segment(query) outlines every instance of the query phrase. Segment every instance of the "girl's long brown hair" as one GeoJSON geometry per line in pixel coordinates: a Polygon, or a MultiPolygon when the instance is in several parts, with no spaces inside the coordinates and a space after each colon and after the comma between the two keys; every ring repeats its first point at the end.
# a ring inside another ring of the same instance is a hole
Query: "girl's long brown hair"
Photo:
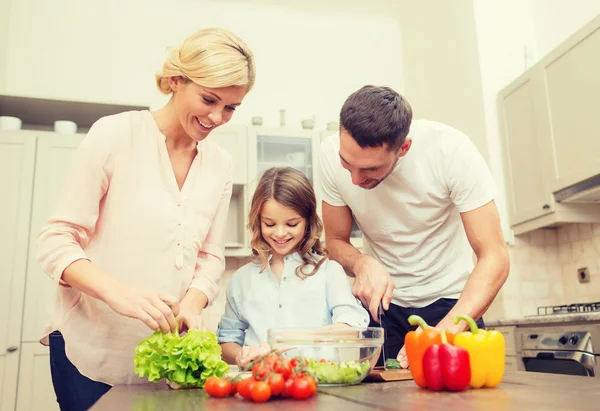
{"type": "Polygon", "coordinates": [[[303,238],[298,245],[296,250],[301,256],[303,263],[296,270],[296,275],[301,278],[314,275],[326,258],[327,253],[320,240],[323,229],[323,224],[316,211],[316,197],[311,183],[303,173],[291,167],[279,167],[266,170],[260,180],[252,199],[248,227],[250,231],[252,252],[255,257],[255,262],[261,265],[261,273],[265,270],[269,263],[270,245],[262,238],[260,215],[263,206],[266,201],[273,199],[283,206],[292,209],[306,219],[306,230],[303,238]],[[309,266],[313,267],[310,272],[306,272],[309,266]]]}

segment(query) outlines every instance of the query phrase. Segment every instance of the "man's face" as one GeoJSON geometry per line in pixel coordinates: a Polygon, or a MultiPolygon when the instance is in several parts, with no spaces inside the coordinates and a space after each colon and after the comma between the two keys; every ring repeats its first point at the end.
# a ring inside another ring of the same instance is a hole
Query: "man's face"
{"type": "Polygon", "coordinates": [[[361,148],[348,131],[342,127],[340,133],[340,150],[339,155],[342,166],[351,173],[352,183],[366,189],[370,189],[374,188],[382,182],[385,178],[391,174],[400,157],[404,156],[410,147],[411,143],[410,138],[407,138],[403,145],[397,150],[389,150],[387,145],[379,147],[369,147],[361,148]]]}

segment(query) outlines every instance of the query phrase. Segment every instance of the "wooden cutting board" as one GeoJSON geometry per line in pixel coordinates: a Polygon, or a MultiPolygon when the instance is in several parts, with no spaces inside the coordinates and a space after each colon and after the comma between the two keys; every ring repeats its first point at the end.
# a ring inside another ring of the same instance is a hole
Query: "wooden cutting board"
{"type": "Polygon", "coordinates": [[[364,381],[377,382],[395,381],[412,380],[413,378],[410,370],[406,369],[392,369],[386,370],[382,367],[375,367],[367,376],[364,381]]]}

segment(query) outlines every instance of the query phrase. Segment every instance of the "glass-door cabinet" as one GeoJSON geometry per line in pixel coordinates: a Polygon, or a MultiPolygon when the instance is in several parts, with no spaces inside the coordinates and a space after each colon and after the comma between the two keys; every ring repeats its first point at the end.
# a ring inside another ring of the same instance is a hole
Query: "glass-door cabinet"
{"type": "Polygon", "coordinates": [[[262,174],[268,169],[274,167],[290,166],[304,173],[316,188],[318,176],[317,169],[318,165],[317,154],[320,149],[320,137],[318,132],[307,130],[265,129],[261,126],[251,129],[249,141],[249,155],[248,180],[251,194],[250,199],[262,174]]]}

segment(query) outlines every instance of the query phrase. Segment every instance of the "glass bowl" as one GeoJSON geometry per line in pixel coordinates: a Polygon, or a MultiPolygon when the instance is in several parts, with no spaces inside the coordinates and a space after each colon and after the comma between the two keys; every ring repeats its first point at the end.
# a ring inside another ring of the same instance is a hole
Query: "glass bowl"
{"type": "Polygon", "coordinates": [[[284,356],[290,358],[298,356],[304,357],[308,360],[310,372],[316,377],[319,385],[324,386],[344,386],[358,384],[372,371],[379,357],[384,338],[382,328],[373,327],[365,328],[349,328],[312,328],[308,329],[294,328],[280,328],[268,330],[268,342],[271,348],[281,351],[284,356]]]}

